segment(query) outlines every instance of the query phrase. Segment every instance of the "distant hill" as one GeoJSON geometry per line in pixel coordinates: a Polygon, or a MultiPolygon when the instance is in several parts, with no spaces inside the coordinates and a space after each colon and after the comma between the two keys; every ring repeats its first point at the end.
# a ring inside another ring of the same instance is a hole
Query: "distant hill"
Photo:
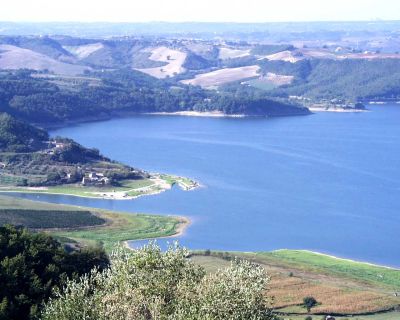
{"type": "MultiPolygon", "coordinates": [[[[386,30],[397,26],[394,22],[374,25],[369,36],[360,31],[365,24],[342,24],[358,32],[355,38],[343,37],[338,24],[312,24],[308,31],[300,30],[305,40],[295,41],[289,36],[278,41],[257,41],[195,38],[188,35],[175,38],[142,36],[138,37],[113,37],[107,38],[58,36],[0,36],[0,108],[17,118],[33,123],[52,124],[109,118],[124,113],[140,113],[194,111],[217,111],[229,114],[272,116],[284,116],[310,113],[304,106],[331,103],[347,107],[364,100],[400,100],[400,51],[396,51],[399,36],[386,30]],[[382,36],[381,41],[374,41],[372,34],[382,36]],[[310,40],[307,34],[314,34],[319,41],[310,40]],[[332,39],[326,32],[338,32],[332,39]],[[322,31],[327,25],[330,31],[322,31]]],[[[251,34],[266,27],[279,28],[273,25],[256,25],[251,34]]],[[[282,33],[292,29],[293,25],[279,25],[282,33]]],[[[235,25],[240,30],[247,30],[248,24],[235,25]]],[[[189,29],[197,25],[184,24],[189,29]]],[[[227,25],[217,25],[225,30],[227,25]]],[[[210,26],[199,24],[199,28],[210,26]]]]}

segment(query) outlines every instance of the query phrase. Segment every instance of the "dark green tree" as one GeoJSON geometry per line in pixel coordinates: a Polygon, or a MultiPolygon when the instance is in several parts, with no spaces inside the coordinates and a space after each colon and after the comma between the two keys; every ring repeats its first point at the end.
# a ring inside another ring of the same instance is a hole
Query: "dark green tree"
{"type": "Polygon", "coordinates": [[[308,297],[303,298],[303,304],[304,306],[307,310],[307,312],[310,312],[312,308],[316,306],[318,304],[317,300],[313,297],[312,296],[308,296],[308,297]]]}
{"type": "Polygon", "coordinates": [[[21,320],[28,319],[35,319],[39,314],[41,306],[51,295],[53,289],[62,287],[69,278],[75,278],[88,272],[96,266],[103,270],[108,264],[108,257],[102,249],[85,249],[68,253],[58,241],[43,233],[31,233],[27,229],[17,228],[13,226],[7,225],[0,228],[0,320],[17,319],[21,320]]]}

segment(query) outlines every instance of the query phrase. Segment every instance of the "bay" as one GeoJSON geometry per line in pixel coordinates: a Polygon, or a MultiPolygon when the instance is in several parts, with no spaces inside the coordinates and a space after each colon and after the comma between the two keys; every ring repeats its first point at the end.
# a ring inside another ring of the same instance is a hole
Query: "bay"
{"type": "Polygon", "coordinates": [[[193,222],[179,240],[181,244],[193,249],[206,249],[248,251],[264,251],[284,248],[312,250],[347,258],[400,267],[400,105],[367,106],[371,112],[353,113],[319,113],[308,116],[275,118],[216,118],[165,116],[141,116],[82,124],[51,131],[52,135],[69,137],[88,147],[95,147],[108,157],[148,171],[170,173],[189,177],[201,182],[202,188],[186,192],[176,188],[158,195],[123,201],[81,198],[61,195],[46,195],[18,194],[22,197],[44,201],[96,207],[119,211],[188,216],[193,222]]]}

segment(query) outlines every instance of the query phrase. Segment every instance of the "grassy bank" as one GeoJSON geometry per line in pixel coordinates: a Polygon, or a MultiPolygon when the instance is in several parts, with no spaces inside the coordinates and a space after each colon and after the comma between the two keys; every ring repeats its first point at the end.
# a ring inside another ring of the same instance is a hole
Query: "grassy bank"
{"type": "Polygon", "coordinates": [[[36,225],[34,229],[40,229],[68,242],[67,238],[79,243],[86,245],[102,245],[109,251],[119,242],[129,240],[148,238],[164,237],[173,235],[177,233],[181,225],[187,221],[182,218],[142,214],[133,214],[112,212],[104,210],[45,203],[4,196],[0,196],[0,210],[8,211],[8,216],[9,222],[20,220],[24,213],[29,213],[23,217],[36,225]],[[63,219],[61,220],[57,218],[52,221],[47,221],[43,222],[43,226],[51,225],[52,229],[40,228],[39,222],[35,219],[35,213],[39,214],[36,217],[47,217],[49,220],[54,213],[59,213],[63,219]],[[56,222],[60,223],[59,227],[67,226],[67,229],[63,228],[54,229],[56,222]],[[92,225],[88,225],[88,220],[97,222],[92,225]],[[99,220],[107,222],[98,226],[99,220]],[[69,225],[65,226],[66,220],[69,221],[69,225]],[[72,225],[76,226],[71,229],[72,225]]]}
{"type": "Polygon", "coordinates": [[[369,264],[325,255],[301,250],[280,250],[269,253],[261,253],[257,255],[266,259],[271,258],[276,258],[289,264],[301,268],[312,269],[319,273],[333,274],[351,279],[362,281],[375,285],[383,286],[393,290],[400,290],[400,270],[397,270],[369,264]]]}

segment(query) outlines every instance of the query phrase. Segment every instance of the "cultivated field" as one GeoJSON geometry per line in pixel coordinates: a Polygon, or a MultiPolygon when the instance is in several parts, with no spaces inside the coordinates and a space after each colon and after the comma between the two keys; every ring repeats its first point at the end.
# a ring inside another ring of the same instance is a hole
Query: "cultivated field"
{"type": "Polygon", "coordinates": [[[200,74],[195,76],[195,78],[187,80],[183,80],[182,83],[187,84],[200,86],[204,88],[211,88],[220,86],[227,83],[241,80],[259,76],[258,72],[260,67],[256,65],[252,66],[248,66],[235,68],[227,68],[221,69],[207,73],[200,74]]]}
{"type": "Polygon", "coordinates": [[[94,44],[90,44],[78,46],[63,46],[63,48],[75,55],[78,59],[82,59],[86,58],[92,54],[93,53],[103,48],[105,46],[101,43],[92,43],[94,44]]]}
{"type": "Polygon", "coordinates": [[[24,69],[22,68],[37,70],[48,70],[57,74],[74,75],[82,74],[86,70],[90,70],[90,68],[88,67],[70,64],[58,61],[40,53],[27,49],[25,49],[10,45],[0,45],[0,69],[24,69]]]}
{"type": "Polygon", "coordinates": [[[0,225],[9,224],[26,227],[31,229],[35,229],[74,228],[80,228],[98,226],[106,223],[106,220],[103,219],[94,214],[89,211],[78,210],[74,211],[60,210],[43,210],[21,209],[0,209],[0,225]]]}
{"type": "Polygon", "coordinates": [[[274,54],[264,56],[259,58],[259,60],[263,60],[265,59],[273,61],[284,61],[292,63],[295,63],[299,61],[304,59],[304,57],[302,56],[295,56],[293,52],[291,51],[286,50],[286,51],[279,52],[274,54]]]}
{"type": "MultiPolygon", "coordinates": [[[[394,270],[352,261],[301,251],[285,250],[265,253],[211,253],[211,256],[192,256],[194,261],[206,267],[209,272],[213,272],[217,269],[229,265],[229,258],[235,256],[253,261],[264,266],[271,277],[270,289],[269,294],[275,297],[274,309],[286,315],[284,319],[303,319],[308,311],[301,306],[303,298],[307,296],[314,296],[320,304],[312,309],[312,314],[329,314],[358,315],[354,319],[358,319],[360,314],[373,313],[392,309],[400,305],[400,298],[393,295],[400,287],[400,270],[394,270]]],[[[393,317],[385,318],[378,314],[374,314],[377,318],[364,318],[374,320],[379,319],[400,319],[393,317]]],[[[400,315],[399,313],[383,313],[388,316],[393,314],[400,315]]],[[[315,316],[317,320],[322,316],[315,316]]],[[[359,319],[364,319],[361,315],[359,319]]]]}
{"type": "Polygon", "coordinates": [[[245,83],[250,85],[251,86],[264,90],[270,90],[279,86],[291,84],[294,79],[294,76],[289,76],[276,74],[274,73],[269,72],[264,76],[260,77],[260,78],[247,81],[245,83]]]}
{"type": "Polygon", "coordinates": [[[149,59],[154,61],[163,62],[166,64],[161,67],[135,69],[145,73],[157,78],[162,79],[168,77],[173,77],[174,75],[182,73],[186,71],[183,65],[186,59],[187,54],[183,52],[165,47],[159,47],[152,50],[149,59]]]}
{"type": "Polygon", "coordinates": [[[250,49],[247,50],[235,49],[224,47],[223,47],[219,49],[219,59],[225,60],[228,59],[232,59],[244,57],[250,55],[250,49]]]}

